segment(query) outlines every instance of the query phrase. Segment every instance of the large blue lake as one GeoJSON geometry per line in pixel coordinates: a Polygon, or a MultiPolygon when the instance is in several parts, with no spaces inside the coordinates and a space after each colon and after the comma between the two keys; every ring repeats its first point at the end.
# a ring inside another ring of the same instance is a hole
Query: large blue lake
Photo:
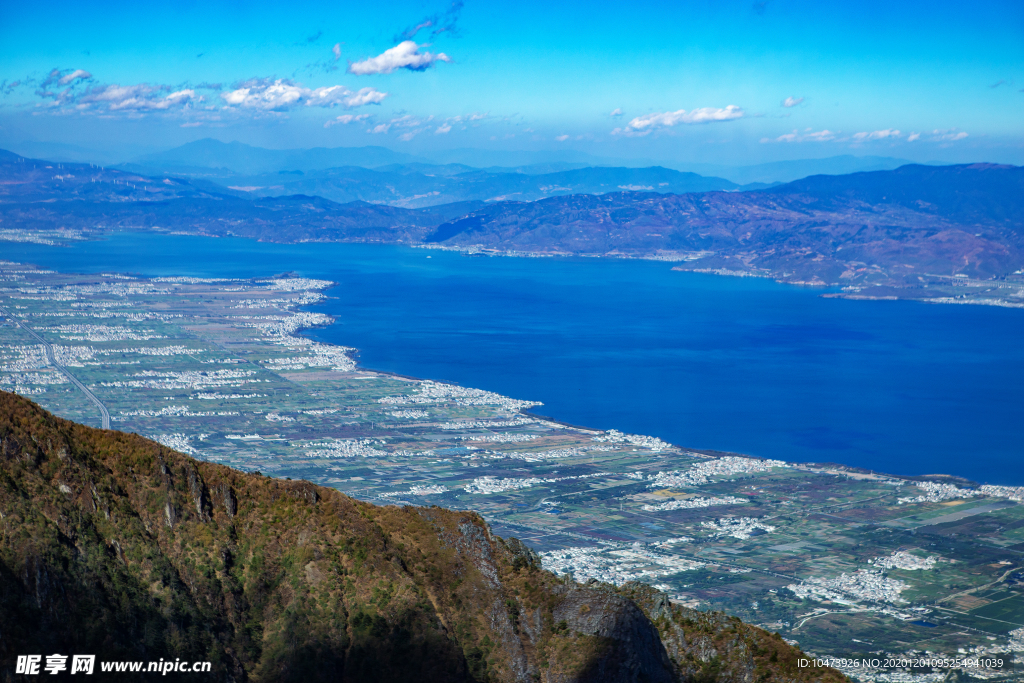
{"type": "Polygon", "coordinates": [[[951,473],[990,483],[1024,483],[1024,311],[987,307],[823,299],[818,291],[758,280],[674,272],[663,262],[580,259],[471,258],[451,253],[391,246],[331,244],[278,245],[242,240],[124,233],[65,248],[0,242],[0,257],[63,271],[235,277],[265,276],[287,271],[337,282],[328,302],[316,308],[338,318],[331,328],[311,332],[315,338],[358,348],[363,366],[415,376],[455,382],[546,403],[538,412],[570,423],[654,435],[683,446],[745,453],[796,461],[836,462],[901,474],[951,473]]]}

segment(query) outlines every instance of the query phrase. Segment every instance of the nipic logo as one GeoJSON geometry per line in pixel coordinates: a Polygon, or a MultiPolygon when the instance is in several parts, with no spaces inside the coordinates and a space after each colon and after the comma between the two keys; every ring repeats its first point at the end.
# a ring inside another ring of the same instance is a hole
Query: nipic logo
{"type": "MultiPolygon", "coordinates": [[[[38,675],[42,672],[52,675],[68,671],[68,656],[59,654],[54,654],[45,656],[45,665],[43,665],[43,655],[18,655],[16,662],[16,674],[38,675]]],[[[70,674],[80,673],[90,675],[94,673],[96,655],[72,655],[70,666],[70,674]]]]}
{"type": "MultiPolygon", "coordinates": [[[[72,655],[53,654],[49,655],[19,655],[16,660],[16,674],[26,675],[55,674],[62,673],[93,675],[96,668],[96,655],[72,655]]],[[[182,661],[178,659],[173,661],[162,659],[158,661],[100,661],[100,671],[104,673],[157,673],[165,676],[169,673],[211,673],[212,663],[208,661],[182,661]]]]}

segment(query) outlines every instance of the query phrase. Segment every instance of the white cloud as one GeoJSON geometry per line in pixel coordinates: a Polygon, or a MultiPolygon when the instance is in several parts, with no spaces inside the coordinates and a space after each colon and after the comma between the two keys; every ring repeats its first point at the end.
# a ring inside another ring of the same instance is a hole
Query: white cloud
{"type": "Polygon", "coordinates": [[[609,115],[611,117],[619,117],[623,115],[624,113],[622,109],[620,108],[616,108],[610,112],[609,115]]]}
{"type": "Polygon", "coordinates": [[[570,136],[568,135],[564,134],[555,137],[555,140],[560,142],[568,140],[570,136]]]}
{"type": "Polygon", "coordinates": [[[66,85],[70,84],[76,80],[81,79],[83,80],[92,78],[92,75],[86,71],[81,69],[77,69],[72,72],[63,76],[57,81],[59,85],[66,85]]]}
{"type": "Polygon", "coordinates": [[[349,109],[370,104],[378,104],[389,95],[369,87],[354,91],[340,85],[310,89],[285,79],[272,80],[268,79],[251,79],[232,91],[221,94],[221,98],[229,105],[250,109],[280,111],[303,105],[330,108],[338,105],[349,109]]]}
{"type": "Polygon", "coordinates": [[[802,103],[806,99],[802,97],[796,98],[790,96],[785,99],[781,104],[782,107],[789,108],[794,107],[802,103]]]}
{"type": "Polygon", "coordinates": [[[378,104],[386,98],[387,94],[366,86],[354,92],[343,86],[336,85],[334,86],[318,88],[309,92],[305,102],[305,106],[331,107],[335,105],[340,105],[349,109],[370,104],[378,104]]]}
{"type": "Polygon", "coordinates": [[[932,135],[931,140],[936,141],[957,141],[969,137],[969,133],[953,129],[940,130],[938,129],[932,131],[932,135]]]}
{"type": "Polygon", "coordinates": [[[367,130],[367,132],[377,134],[387,133],[393,128],[402,129],[406,131],[397,139],[404,141],[410,140],[416,135],[424,131],[428,125],[436,118],[432,115],[424,118],[420,118],[409,114],[406,114],[392,119],[385,123],[381,123],[367,130]]]}
{"type": "Polygon", "coordinates": [[[400,68],[416,71],[421,71],[430,67],[437,61],[452,62],[451,58],[442,53],[419,52],[419,48],[426,46],[417,45],[414,41],[406,40],[378,55],[358,62],[350,63],[348,72],[356,75],[389,74],[400,68]]]}
{"type": "Polygon", "coordinates": [[[900,130],[890,129],[867,132],[859,132],[853,135],[852,137],[855,142],[861,142],[886,139],[889,138],[899,138],[901,134],[900,130]]]}
{"type": "Polygon", "coordinates": [[[616,128],[611,133],[616,135],[635,136],[646,135],[657,129],[671,127],[681,124],[699,124],[732,120],[745,116],[743,110],[734,104],[723,108],[704,107],[688,111],[684,110],[648,114],[632,119],[625,128],[616,128]]]}
{"type": "Polygon", "coordinates": [[[335,62],[340,59],[341,53],[341,43],[337,43],[332,47],[332,52],[334,55],[335,62]]]}
{"type": "Polygon", "coordinates": [[[78,98],[76,104],[89,106],[98,105],[110,111],[125,111],[166,110],[184,107],[195,98],[195,91],[186,89],[170,93],[165,95],[166,89],[143,84],[128,86],[122,86],[118,84],[112,84],[89,89],[78,98]]]}
{"type": "Polygon", "coordinates": [[[822,142],[835,140],[837,133],[826,129],[816,132],[809,128],[801,132],[794,130],[790,133],[781,135],[773,140],[768,138],[761,138],[762,143],[773,142],[784,142],[788,143],[809,141],[810,142],[822,142]]]}
{"type": "Polygon", "coordinates": [[[324,123],[324,128],[328,128],[337,125],[346,125],[352,123],[357,123],[370,118],[371,114],[361,114],[357,115],[351,114],[344,114],[324,123]]]}
{"type": "Polygon", "coordinates": [[[912,142],[917,140],[921,138],[921,134],[916,132],[912,132],[907,138],[907,142],[912,142]]]}
{"type": "Polygon", "coordinates": [[[446,134],[451,131],[451,124],[445,123],[437,127],[435,131],[435,135],[446,134]]]}

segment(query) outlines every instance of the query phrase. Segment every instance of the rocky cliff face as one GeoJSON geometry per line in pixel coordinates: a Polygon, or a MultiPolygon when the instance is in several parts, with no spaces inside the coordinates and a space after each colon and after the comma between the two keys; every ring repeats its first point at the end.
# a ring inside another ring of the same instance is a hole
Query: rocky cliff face
{"type": "Polygon", "coordinates": [[[211,660],[216,681],[487,681],[546,682],[840,680],[837,673],[796,669],[797,651],[769,634],[726,617],[685,610],[647,586],[579,586],[541,570],[536,554],[516,540],[496,538],[478,515],[435,508],[377,507],[305,482],[276,480],[198,461],[135,435],[93,429],[56,418],[25,399],[0,391],[0,680],[17,680],[14,665],[17,654],[95,653],[100,661],[211,660]]]}

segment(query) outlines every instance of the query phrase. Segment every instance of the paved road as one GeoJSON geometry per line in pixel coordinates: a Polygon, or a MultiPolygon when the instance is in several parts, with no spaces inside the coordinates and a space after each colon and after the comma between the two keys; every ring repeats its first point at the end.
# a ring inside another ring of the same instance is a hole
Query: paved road
{"type": "Polygon", "coordinates": [[[56,361],[52,346],[41,337],[25,323],[11,315],[6,309],[0,307],[0,313],[15,322],[24,330],[44,346],[48,361],[70,380],[77,387],[100,409],[102,429],[110,429],[110,416],[108,410],[95,394],[74,376],[62,365],[56,361]]]}

